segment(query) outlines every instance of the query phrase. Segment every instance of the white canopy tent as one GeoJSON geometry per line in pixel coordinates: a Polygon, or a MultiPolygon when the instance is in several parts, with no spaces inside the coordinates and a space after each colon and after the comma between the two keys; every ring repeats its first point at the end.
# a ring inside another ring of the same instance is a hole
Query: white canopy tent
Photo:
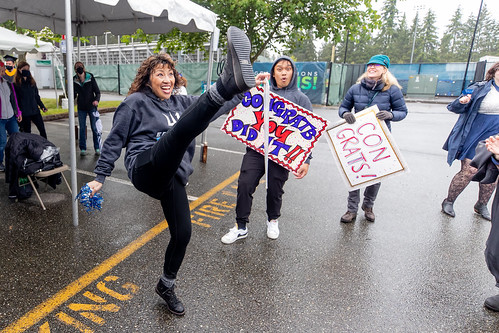
{"type": "Polygon", "coordinates": [[[19,53],[30,52],[28,53],[45,52],[53,52],[54,48],[52,44],[47,42],[39,41],[33,38],[2,27],[0,27],[0,50],[9,53],[14,52],[19,53]]]}
{"type": "MultiPolygon", "coordinates": [[[[132,34],[139,28],[146,33],[166,33],[175,27],[184,32],[211,32],[212,40],[211,47],[213,48],[217,29],[216,25],[217,15],[210,11],[188,0],[44,0],[41,6],[34,5],[33,0],[0,0],[0,23],[11,19],[20,27],[38,30],[46,26],[56,33],[67,35],[67,40],[72,41],[73,31],[79,36],[88,36],[99,35],[111,30],[115,35],[132,34]]],[[[76,170],[76,161],[74,105],[74,99],[68,98],[71,166],[71,187],[74,194],[78,193],[76,170]]],[[[73,64],[73,43],[67,43],[67,64],[73,64]]],[[[77,202],[73,200],[73,224],[78,226],[78,211],[77,202]]],[[[73,70],[72,65],[67,65],[67,78],[73,77],[73,70]]],[[[207,83],[211,78],[212,52],[210,52],[210,63],[207,83]]],[[[73,96],[73,87],[70,83],[68,87],[68,96],[73,96]]]]}

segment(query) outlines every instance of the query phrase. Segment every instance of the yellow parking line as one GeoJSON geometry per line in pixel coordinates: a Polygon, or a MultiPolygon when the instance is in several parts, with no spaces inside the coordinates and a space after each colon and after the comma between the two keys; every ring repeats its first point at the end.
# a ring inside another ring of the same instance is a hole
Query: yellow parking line
{"type": "MultiPolygon", "coordinates": [[[[158,224],[96,267],[73,282],[48,299],[2,330],[2,333],[22,332],[34,325],[61,305],[116,266],[168,227],[166,220],[164,220],[158,224]]],[[[193,210],[212,196],[237,179],[239,171],[201,196],[195,201],[190,204],[190,209],[193,210]]]]}

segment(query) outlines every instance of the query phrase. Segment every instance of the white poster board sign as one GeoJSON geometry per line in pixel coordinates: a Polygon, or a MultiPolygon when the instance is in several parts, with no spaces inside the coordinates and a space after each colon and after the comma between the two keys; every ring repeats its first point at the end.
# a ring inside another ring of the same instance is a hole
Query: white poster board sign
{"type": "MultiPolygon", "coordinates": [[[[269,128],[269,143],[268,158],[289,170],[296,172],[306,160],[315,144],[328,126],[328,121],[301,107],[271,92],[270,97],[269,128]]],[[[264,93],[262,88],[256,87],[245,93],[242,102],[233,109],[222,126],[222,131],[260,153],[264,156],[264,114],[263,109],[264,93]]]]}
{"type": "Polygon", "coordinates": [[[384,120],[377,119],[376,114],[379,111],[376,105],[355,114],[356,120],[355,124],[348,124],[344,119],[326,129],[326,135],[328,142],[341,174],[350,190],[368,186],[394,175],[403,173],[408,171],[408,167],[395,143],[391,134],[386,125],[384,120]]]}

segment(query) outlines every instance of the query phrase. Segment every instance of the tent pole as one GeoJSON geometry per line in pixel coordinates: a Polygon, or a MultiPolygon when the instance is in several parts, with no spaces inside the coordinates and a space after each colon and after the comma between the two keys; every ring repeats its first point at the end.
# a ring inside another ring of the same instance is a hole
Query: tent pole
{"type": "MultiPolygon", "coordinates": [[[[71,27],[71,0],[65,0],[65,22],[67,46],[67,69],[66,76],[68,84],[67,86],[68,96],[69,127],[71,167],[71,185],[72,195],[77,195],[77,176],[75,136],[74,126],[75,128],[74,105],[74,87],[72,83],[73,71],[73,43],[71,27]]],[[[78,227],[78,209],[77,202],[72,197],[72,207],[73,225],[78,227]]]]}
{"type": "MultiPolygon", "coordinates": [[[[209,57],[208,70],[206,87],[206,91],[210,88],[211,84],[212,73],[213,67],[213,52],[215,40],[215,32],[212,32],[211,35],[210,42],[209,57]]],[[[202,163],[206,163],[207,161],[208,144],[207,141],[207,129],[202,133],[201,140],[201,149],[200,160],[202,163]]]]}

